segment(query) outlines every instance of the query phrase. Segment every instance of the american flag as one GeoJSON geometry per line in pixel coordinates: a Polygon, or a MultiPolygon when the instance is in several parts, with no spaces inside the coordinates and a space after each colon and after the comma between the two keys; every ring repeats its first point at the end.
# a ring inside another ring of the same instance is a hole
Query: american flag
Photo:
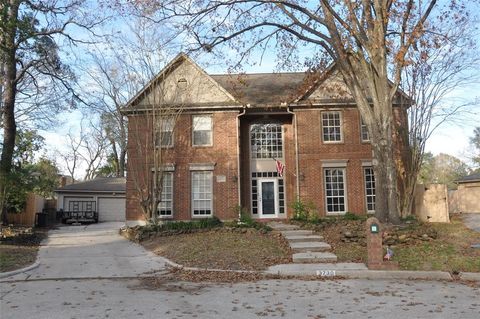
{"type": "Polygon", "coordinates": [[[276,160],[276,169],[279,176],[279,177],[283,177],[284,169],[285,169],[285,165],[278,160],[276,160]]]}

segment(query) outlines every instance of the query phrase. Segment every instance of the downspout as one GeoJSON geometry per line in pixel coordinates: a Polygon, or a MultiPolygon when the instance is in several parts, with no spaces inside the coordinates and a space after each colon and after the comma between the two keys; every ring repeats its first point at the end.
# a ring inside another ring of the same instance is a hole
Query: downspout
{"type": "Polygon", "coordinates": [[[296,179],[296,193],[298,199],[300,197],[299,176],[299,164],[298,143],[297,118],[296,113],[290,110],[290,106],[287,106],[287,113],[291,114],[293,115],[294,123],[295,146],[295,163],[296,167],[295,171],[296,179]]]}
{"type": "Polygon", "coordinates": [[[241,179],[241,175],[240,165],[241,161],[240,146],[241,145],[240,140],[240,117],[244,115],[246,112],[246,108],[244,105],[243,108],[242,112],[238,114],[236,118],[237,130],[237,191],[239,211],[238,212],[238,219],[240,222],[241,216],[241,182],[240,184],[241,179]]]}

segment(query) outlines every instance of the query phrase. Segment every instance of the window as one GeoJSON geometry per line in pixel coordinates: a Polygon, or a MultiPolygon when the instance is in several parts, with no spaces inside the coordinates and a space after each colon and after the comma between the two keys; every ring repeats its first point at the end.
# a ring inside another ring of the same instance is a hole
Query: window
{"type": "Polygon", "coordinates": [[[340,142],[343,140],[341,126],[341,116],[340,112],[337,111],[333,112],[322,112],[322,118],[323,140],[325,142],[340,142]]]}
{"type": "Polygon", "coordinates": [[[374,212],[375,210],[375,180],[373,168],[369,167],[365,167],[364,170],[365,184],[366,204],[367,212],[374,212]]]}
{"type": "Polygon", "coordinates": [[[345,169],[341,168],[329,168],[324,170],[325,180],[326,199],[326,203],[327,213],[346,213],[345,181],[345,169]]]}
{"type": "Polygon", "coordinates": [[[157,212],[159,217],[172,217],[173,213],[173,172],[163,172],[162,182],[162,186],[161,199],[158,205],[157,212]]]}
{"type": "Polygon", "coordinates": [[[210,171],[203,171],[199,172],[192,172],[192,216],[212,216],[212,188],[213,173],[210,171]]]}
{"type": "Polygon", "coordinates": [[[361,123],[361,138],[362,142],[369,142],[370,140],[368,131],[366,125],[362,118],[361,123]]]}
{"type": "Polygon", "coordinates": [[[193,146],[212,146],[212,116],[205,116],[193,116],[193,146]]]}
{"type": "Polygon", "coordinates": [[[252,158],[260,159],[283,158],[282,126],[280,124],[253,124],[250,129],[251,153],[252,158]]]}
{"type": "Polygon", "coordinates": [[[175,122],[175,118],[173,117],[160,117],[157,122],[157,126],[156,143],[157,146],[166,147],[172,147],[173,145],[173,133],[175,122]]]}

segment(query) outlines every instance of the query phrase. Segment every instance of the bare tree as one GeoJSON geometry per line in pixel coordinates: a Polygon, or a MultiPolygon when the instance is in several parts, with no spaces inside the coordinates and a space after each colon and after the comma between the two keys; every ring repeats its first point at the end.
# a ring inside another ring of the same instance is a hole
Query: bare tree
{"type": "Polygon", "coordinates": [[[66,146],[67,152],[58,150],[55,151],[56,157],[60,158],[60,161],[64,163],[67,170],[74,184],[76,180],[76,174],[77,169],[80,164],[81,160],[79,152],[80,152],[80,146],[83,140],[75,138],[71,130],[66,136],[68,141],[68,145],[66,146]]]}
{"type": "MultiPolygon", "coordinates": [[[[230,0],[226,1],[199,0],[195,1],[142,1],[147,13],[155,12],[154,20],[173,17],[176,21],[180,20],[179,26],[185,27],[198,46],[210,52],[217,46],[228,43],[235,50],[240,51],[242,59],[255,50],[265,50],[272,46],[278,49],[280,59],[296,59],[294,52],[299,52],[306,46],[316,53],[324,52],[334,61],[353,97],[369,133],[374,157],[374,167],[376,182],[376,215],[381,221],[399,221],[397,175],[395,154],[393,102],[400,98],[398,92],[404,67],[409,63],[407,56],[426,32],[435,32],[435,24],[428,21],[438,1],[361,1],[339,0],[335,1],[321,0],[316,3],[298,0],[230,0]]],[[[451,1],[434,13],[441,19],[461,19],[469,10],[455,1],[451,1]]]]}
{"type": "MultiPolygon", "coordinates": [[[[95,26],[95,22],[90,21],[81,14],[83,0],[59,1],[52,0],[43,1],[7,0],[0,3],[0,80],[3,138],[3,147],[0,162],[0,194],[4,193],[8,176],[11,171],[13,152],[17,128],[17,115],[16,108],[20,99],[30,99],[30,104],[23,104],[23,113],[37,109],[29,107],[39,101],[37,94],[42,94],[45,90],[44,84],[56,83],[56,88],[60,88],[74,99],[79,97],[73,92],[70,82],[72,74],[66,66],[62,63],[58,53],[59,48],[56,41],[61,38],[74,43],[81,43],[67,32],[70,27],[80,27],[88,31],[95,26]]],[[[50,93],[53,88],[50,84],[50,93]]]]}
{"type": "Polygon", "coordinates": [[[460,21],[445,22],[437,27],[443,32],[425,35],[415,48],[407,55],[410,64],[404,68],[402,86],[413,102],[408,110],[409,122],[409,137],[406,141],[409,145],[409,151],[406,155],[405,166],[399,167],[403,192],[400,192],[399,210],[404,217],[411,213],[418,176],[421,169],[427,142],[433,133],[446,122],[453,122],[460,116],[468,114],[470,108],[476,104],[474,100],[456,99],[448,98],[454,90],[460,90],[480,79],[477,68],[480,63],[480,58],[477,53],[479,48],[475,40],[473,24],[471,18],[460,21]]]}

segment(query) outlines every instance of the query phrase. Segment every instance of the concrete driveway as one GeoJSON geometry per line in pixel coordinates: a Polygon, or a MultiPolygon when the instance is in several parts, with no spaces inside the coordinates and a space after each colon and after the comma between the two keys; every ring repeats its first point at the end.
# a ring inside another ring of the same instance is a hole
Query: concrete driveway
{"type": "Polygon", "coordinates": [[[37,259],[40,266],[27,272],[3,279],[12,280],[59,279],[92,278],[128,278],[142,276],[153,272],[165,270],[165,259],[145,250],[142,246],[131,242],[118,234],[118,230],[124,224],[117,222],[108,222],[95,224],[78,226],[62,226],[58,229],[50,231],[48,239],[43,242],[40,248],[37,259]]]}
{"type": "Polygon", "coordinates": [[[464,222],[467,227],[478,232],[480,232],[480,213],[472,213],[470,214],[464,214],[463,213],[462,218],[464,222]]]}

